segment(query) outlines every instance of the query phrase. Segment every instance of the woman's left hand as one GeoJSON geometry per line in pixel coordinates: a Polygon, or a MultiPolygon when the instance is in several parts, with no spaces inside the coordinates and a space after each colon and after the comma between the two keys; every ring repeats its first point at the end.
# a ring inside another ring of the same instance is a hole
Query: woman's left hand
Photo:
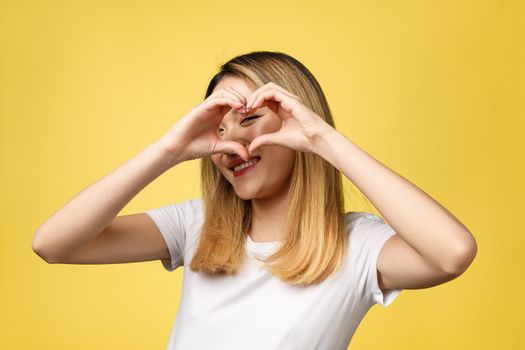
{"type": "Polygon", "coordinates": [[[318,115],[304,105],[299,97],[289,92],[280,86],[270,81],[256,90],[251,94],[247,101],[246,106],[247,111],[259,108],[262,106],[267,106],[282,119],[282,127],[277,132],[261,135],[253,139],[247,151],[251,154],[261,145],[279,145],[288,147],[303,152],[316,152],[316,145],[323,135],[333,128],[318,115]]]}

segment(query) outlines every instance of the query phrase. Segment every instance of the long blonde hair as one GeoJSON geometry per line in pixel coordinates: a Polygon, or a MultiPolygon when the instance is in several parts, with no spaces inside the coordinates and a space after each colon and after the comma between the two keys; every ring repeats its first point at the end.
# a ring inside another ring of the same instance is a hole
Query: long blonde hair
{"type": "MultiPolygon", "coordinates": [[[[347,251],[348,237],[345,228],[344,196],[341,173],[329,163],[317,154],[297,151],[288,194],[288,205],[284,238],[278,250],[264,260],[259,259],[272,275],[291,285],[306,286],[322,282],[340,267],[347,251]]],[[[237,275],[246,258],[245,244],[251,223],[251,202],[238,197],[231,185],[209,157],[201,158],[201,184],[204,209],[204,220],[198,247],[190,265],[191,270],[211,274],[237,275]]],[[[211,80],[206,92],[205,99],[211,94],[220,80],[228,76],[240,77],[250,80],[257,88],[271,81],[300,97],[304,104],[335,128],[334,122],[322,89],[313,75],[302,63],[290,56],[280,52],[257,51],[235,57],[220,66],[220,70],[211,80]]]]}

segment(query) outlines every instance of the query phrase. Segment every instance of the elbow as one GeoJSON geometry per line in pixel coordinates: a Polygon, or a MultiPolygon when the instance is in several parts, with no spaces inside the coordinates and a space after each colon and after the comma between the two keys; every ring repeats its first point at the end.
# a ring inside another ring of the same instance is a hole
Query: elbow
{"type": "Polygon", "coordinates": [[[457,246],[452,257],[448,259],[447,265],[443,270],[448,274],[456,277],[464,273],[472,263],[476,256],[478,250],[476,241],[473,236],[469,233],[465,243],[459,244],[457,246]]]}
{"type": "Polygon", "coordinates": [[[40,233],[37,231],[34,235],[33,239],[32,240],[32,248],[33,252],[46,262],[51,264],[56,262],[49,253],[49,250],[44,247],[43,241],[40,233]]]}

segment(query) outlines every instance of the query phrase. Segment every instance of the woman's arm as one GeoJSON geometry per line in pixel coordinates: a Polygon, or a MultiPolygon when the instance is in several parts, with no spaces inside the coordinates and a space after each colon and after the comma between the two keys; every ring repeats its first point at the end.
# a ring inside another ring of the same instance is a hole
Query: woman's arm
{"type": "MultiPolygon", "coordinates": [[[[372,157],[335,129],[329,127],[317,144],[316,153],[321,156],[339,170],[361,190],[403,240],[398,240],[398,244],[385,244],[382,252],[383,260],[377,266],[389,266],[389,271],[396,271],[396,266],[400,268],[410,268],[410,264],[403,263],[405,256],[397,256],[387,250],[394,249],[399,252],[407,252],[408,247],[420,256],[415,258],[425,262],[426,266],[420,266],[420,271],[413,271],[415,275],[422,276],[422,270],[431,271],[431,266],[440,269],[446,274],[456,276],[464,271],[470,264],[476,255],[477,247],[475,239],[466,227],[441,205],[416,186],[372,157]]],[[[401,287],[412,284],[406,281],[400,283],[393,278],[394,272],[389,276],[382,276],[391,282],[384,287],[401,287]]],[[[435,280],[440,276],[434,275],[427,278],[435,280]]],[[[402,271],[397,270],[397,276],[403,276],[402,271]]],[[[386,269],[382,275],[390,273],[386,269]]]]}
{"type": "Polygon", "coordinates": [[[33,239],[33,250],[47,261],[85,262],[90,261],[135,261],[151,257],[166,257],[159,251],[160,235],[155,233],[156,227],[153,222],[144,215],[122,217],[114,222],[106,234],[100,235],[129,201],[147,185],[171,167],[185,161],[220,153],[237,153],[248,160],[247,149],[238,142],[221,140],[217,135],[217,130],[224,115],[231,109],[239,109],[243,106],[241,98],[227,89],[219,88],[192,109],[176,123],[156,142],[149,145],[133,158],[76,195],[37,229],[33,239]],[[144,243],[148,246],[143,249],[135,249],[144,243]],[[120,251],[114,252],[114,246],[120,246],[120,251]],[[140,225],[129,232],[128,227],[140,225]],[[139,233],[143,229],[148,230],[143,234],[139,233]]]}
{"type": "Polygon", "coordinates": [[[283,121],[281,129],[274,133],[257,136],[249,145],[249,153],[253,154],[256,149],[262,145],[279,145],[305,152],[312,152],[324,158],[355,184],[374,205],[398,234],[389,238],[382,248],[377,263],[379,288],[422,288],[441,283],[462,273],[470,264],[476,255],[477,247],[474,237],[453,215],[416,186],[369,155],[349,140],[304,104],[299,96],[295,95],[272,81],[256,89],[248,99],[246,105],[247,110],[255,110],[261,106],[276,102],[280,106],[275,111],[283,121]]]}
{"type": "Polygon", "coordinates": [[[66,256],[70,252],[76,251],[94,240],[112,221],[128,202],[133,198],[145,187],[163,173],[180,162],[175,157],[173,153],[167,151],[160,142],[156,142],[149,145],[130,160],[77,194],[47,220],[39,226],[33,238],[33,250],[47,261],[56,261],[66,256]]]}

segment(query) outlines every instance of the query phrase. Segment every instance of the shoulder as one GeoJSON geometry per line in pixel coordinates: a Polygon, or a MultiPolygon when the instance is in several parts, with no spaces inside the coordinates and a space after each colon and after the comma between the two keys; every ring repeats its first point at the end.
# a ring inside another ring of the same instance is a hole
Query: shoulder
{"type": "Polygon", "coordinates": [[[145,211],[159,226],[163,226],[167,229],[173,230],[176,229],[180,231],[193,224],[197,220],[202,217],[202,201],[200,197],[195,199],[190,199],[179,202],[173,203],[155,208],[145,211]]]}
{"type": "Polygon", "coordinates": [[[189,210],[195,215],[202,215],[203,211],[204,212],[202,196],[198,198],[190,199],[186,201],[188,209],[189,210]]]}
{"type": "Polygon", "coordinates": [[[191,227],[192,226],[199,226],[203,220],[204,210],[203,204],[204,206],[203,201],[201,197],[198,198],[190,199],[183,202],[183,206],[182,210],[183,210],[187,225],[191,227]]]}
{"type": "Polygon", "coordinates": [[[385,239],[395,233],[391,226],[384,221],[380,216],[373,213],[365,212],[349,212],[345,214],[346,216],[347,232],[349,236],[350,248],[369,249],[374,246],[382,244],[385,239]]]}
{"type": "Polygon", "coordinates": [[[184,201],[172,204],[168,206],[184,215],[186,218],[190,219],[194,217],[201,216],[203,212],[203,202],[201,197],[198,198],[188,199],[184,201]]]}
{"type": "Polygon", "coordinates": [[[385,221],[379,216],[375,214],[367,212],[359,211],[352,211],[345,214],[346,223],[348,230],[349,235],[358,227],[363,225],[372,224],[385,224],[385,221]]]}

